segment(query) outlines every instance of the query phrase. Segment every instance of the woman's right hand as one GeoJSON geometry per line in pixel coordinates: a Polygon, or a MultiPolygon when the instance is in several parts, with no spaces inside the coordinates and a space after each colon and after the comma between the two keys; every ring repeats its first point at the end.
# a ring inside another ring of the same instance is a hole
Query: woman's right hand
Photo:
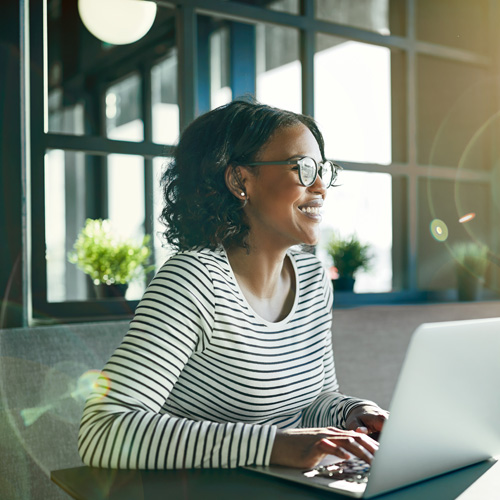
{"type": "Polygon", "coordinates": [[[321,428],[291,429],[282,430],[278,429],[271,454],[271,464],[300,468],[313,468],[327,455],[333,455],[347,460],[351,454],[370,463],[375,452],[378,448],[378,443],[367,435],[361,432],[338,429],[334,427],[321,428]]]}

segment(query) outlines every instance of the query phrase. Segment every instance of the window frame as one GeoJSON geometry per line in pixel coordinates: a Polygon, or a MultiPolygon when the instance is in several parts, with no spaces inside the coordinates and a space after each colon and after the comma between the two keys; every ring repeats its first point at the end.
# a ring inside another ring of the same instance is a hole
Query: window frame
{"type": "MultiPolygon", "coordinates": [[[[348,162],[341,162],[344,167],[354,171],[390,173],[393,183],[393,202],[404,203],[403,210],[393,211],[393,232],[402,231],[403,236],[393,240],[393,269],[399,291],[377,294],[362,294],[336,293],[336,305],[341,306],[454,300],[452,290],[430,291],[418,289],[418,185],[421,178],[455,179],[456,168],[419,164],[417,158],[417,58],[423,54],[483,67],[495,74],[498,70],[498,50],[487,55],[417,40],[415,32],[417,0],[404,0],[405,36],[384,35],[362,29],[316,19],[314,0],[301,0],[301,15],[296,15],[247,4],[220,0],[178,0],[157,2],[175,10],[175,40],[178,57],[178,99],[181,131],[202,111],[206,111],[206,100],[203,96],[203,82],[207,73],[196,56],[201,49],[198,36],[197,15],[214,16],[232,21],[250,24],[269,23],[298,29],[300,33],[300,56],[302,71],[302,112],[314,117],[314,68],[315,34],[322,33],[402,51],[405,55],[406,97],[405,107],[406,141],[406,161],[384,165],[348,162]]],[[[21,74],[28,85],[29,97],[23,108],[22,120],[29,125],[29,134],[23,147],[26,151],[23,208],[26,215],[23,231],[27,255],[24,262],[23,287],[25,294],[24,321],[29,324],[51,322],[87,321],[131,317],[138,301],[113,300],[48,303],[46,289],[44,189],[44,157],[47,149],[60,149],[104,156],[111,153],[138,155],[145,159],[145,191],[149,195],[153,187],[152,168],[153,158],[170,154],[173,147],[152,143],[152,124],[150,71],[156,60],[152,58],[141,66],[144,137],[143,142],[114,141],[98,135],[74,136],[46,131],[44,121],[44,78],[29,68],[42,67],[46,72],[46,0],[26,0],[21,7],[27,14],[27,19],[21,19],[22,35],[27,42],[21,74]]],[[[490,182],[491,172],[466,171],[465,178],[471,182],[490,182]]],[[[494,19],[499,17],[499,7],[491,0],[491,32],[494,33],[494,19]]],[[[146,221],[151,220],[152,202],[146,204],[146,221]]]]}

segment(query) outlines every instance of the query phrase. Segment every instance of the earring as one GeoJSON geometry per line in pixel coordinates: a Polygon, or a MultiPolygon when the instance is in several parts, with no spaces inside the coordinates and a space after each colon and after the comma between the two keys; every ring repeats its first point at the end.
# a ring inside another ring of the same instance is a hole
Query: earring
{"type": "Polygon", "coordinates": [[[245,192],[241,192],[240,195],[244,197],[246,196],[246,193],[245,192]]]}

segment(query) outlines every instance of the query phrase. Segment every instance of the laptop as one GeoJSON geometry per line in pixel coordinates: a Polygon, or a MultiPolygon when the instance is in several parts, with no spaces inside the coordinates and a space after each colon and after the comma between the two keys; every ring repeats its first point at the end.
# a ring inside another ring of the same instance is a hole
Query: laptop
{"type": "Polygon", "coordinates": [[[252,466],[247,469],[357,498],[369,498],[500,455],[500,436],[498,420],[500,413],[500,398],[497,391],[500,386],[500,318],[421,324],[412,336],[389,409],[391,415],[379,437],[379,448],[367,473],[362,472],[363,466],[349,476],[342,459],[331,456],[322,461],[322,466],[307,471],[279,466],[252,466]]]}

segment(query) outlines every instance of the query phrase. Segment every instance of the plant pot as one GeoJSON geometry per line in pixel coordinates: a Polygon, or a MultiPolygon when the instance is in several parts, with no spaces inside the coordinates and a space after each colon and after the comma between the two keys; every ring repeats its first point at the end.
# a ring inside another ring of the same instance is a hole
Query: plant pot
{"type": "Polygon", "coordinates": [[[339,291],[348,291],[352,292],[353,290],[354,285],[355,281],[355,278],[347,276],[340,276],[335,280],[333,280],[334,290],[339,291]]]}
{"type": "Polygon", "coordinates": [[[124,298],[126,292],[128,288],[128,284],[117,284],[107,285],[103,283],[98,284],[100,285],[94,285],[94,290],[97,298],[99,299],[120,298],[124,298]]]}
{"type": "Polygon", "coordinates": [[[478,300],[479,293],[480,287],[480,280],[466,269],[461,266],[457,268],[457,283],[458,299],[461,301],[474,301],[478,300]]]}

